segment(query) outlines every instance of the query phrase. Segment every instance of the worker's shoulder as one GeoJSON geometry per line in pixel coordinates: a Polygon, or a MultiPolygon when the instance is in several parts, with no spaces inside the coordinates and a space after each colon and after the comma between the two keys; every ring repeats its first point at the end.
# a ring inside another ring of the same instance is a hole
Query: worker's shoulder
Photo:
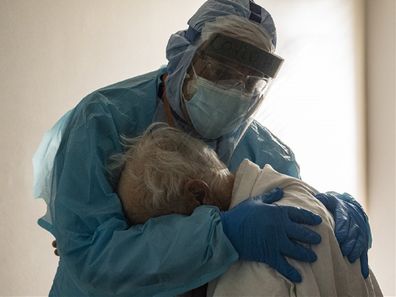
{"type": "Polygon", "coordinates": [[[107,86],[99,89],[93,92],[94,93],[99,92],[97,93],[102,93],[114,91],[119,90],[125,90],[144,89],[148,85],[157,86],[160,76],[165,72],[165,68],[160,68],[160,69],[147,73],[130,78],[124,80],[107,86]]]}
{"type": "Polygon", "coordinates": [[[76,110],[83,110],[95,108],[107,108],[112,106],[118,109],[129,109],[135,107],[145,108],[149,107],[153,108],[157,103],[157,95],[160,75],[164,72],[162,68],[155,71],[121,81],[96,90],[87,95],[80,101],[76,107],[76,110]]]}
{"type": "Polygon", "coordinates": [[[159,70],[119,82],[97,90],[84,97],[72,111],[69,127],[74,129],[77,128],[85,128],[89,125],[96,126],[104,126],[116,125],[119,132],[129,136],[132,131],[140,131],[150,124],[159,100],[157,94],[160,71],[159,70]]]}

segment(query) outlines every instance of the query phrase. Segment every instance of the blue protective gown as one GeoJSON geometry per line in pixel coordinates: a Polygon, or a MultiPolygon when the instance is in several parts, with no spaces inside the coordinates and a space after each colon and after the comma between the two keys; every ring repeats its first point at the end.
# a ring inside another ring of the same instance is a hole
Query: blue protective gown
{"type": "MultiPolygon", "coordinates": [[[[223,232],[217,207],[204,206],[198,207],[191,216],[171,215],[151,219],[144,224],[129,227],[123,214],[121,204],[108,177],[105,165],[112,154],[122,152],[119,135],[138,136],[153,122],[154,116],[162,105],[158,93],[160,77],[166,70],[162,69],[97,90],[88,96],[63,117],[45,137],[34,159],[35,175],[35,196],[45,199],[48,205],[48,212],[38,223],[56,237],[60,259],[50,296],[173,296],[204,284],[225,272],[230,265],[238,259],[238,255],[223,232]]],[[[262,166],[268,163],[279,172],[299,177],[299,168],[291,150],[259,123],[253,121],[237,146],[228,165],[232,171],[236,170],[241,161],[246,158],[262,166]]]]}

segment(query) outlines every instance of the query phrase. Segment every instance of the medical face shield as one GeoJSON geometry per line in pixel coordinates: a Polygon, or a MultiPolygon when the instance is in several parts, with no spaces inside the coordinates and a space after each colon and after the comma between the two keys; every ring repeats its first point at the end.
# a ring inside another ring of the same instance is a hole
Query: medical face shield
{"type": "Polygon", "coordinates": [[[247,94],[254,95],[262,93],[270,80],[275,77],[283,61],[283,59],[273,54],[261,49],[241,40],[219,33],[215,33],[199,47],[187,75],[191,74],[193,68],[196,75],[203,77],[226,89],[231,88],[238,89],[247,94]]]}
{"type": "Polygon", "coordinates": [[[280,67],[283,61],[283,59],[271,53],[240,39],[220,33],[213,33],[207,41],[198,49],[197,54],[200,56],[208,56],[218,60],[226,65],[229,64],[246,69],[247,74],[251,73],[261,77],[274,78],[280,67]]]}
{"type": "Polygon", "coordinates": [[[195,130],[203,137],[209,139],[215,139],[232,131],[253,115],[262,101],[272,79],[278,71],[284,59],[241,40],[221,33],[213,33],[198,49],[184,80],[182,108],[187,115],[195,130]]]}
{"type": "MultiPolygon", "coordinates": [[[[203,49],[202,44],[209,39],[213,34],[218,33],[246,42],[270,53],[274,51],[276,44],[276,29],[272,18],[269,12],[251,0],[207,0],[190,19],[188,22],[188,29],[179,31],[171,35],[166,48],[166,56],[168,60],[167,69],[166,93],[168,100],[173,112],[178,115],[179,119],[188,121],[184,108],[183,89],[187,88],[185,81],[187,77],[191,79],[191,67],[193,60],[196,60],[198,50],[203,49]]],[[[223,154],[228,156],[223,158],[225,160],[231,155],[252,119],[250,116],[237,129],[221,137],[221,142],[223,146],[227,148],[227,153],[223,154]]],[[[200,136],[191,125],[187,125],[180,123],[185,131],[187,131],[196,137],[200,136]]],[[[268,90],[268,85],[265,90],[268,90]]]]}

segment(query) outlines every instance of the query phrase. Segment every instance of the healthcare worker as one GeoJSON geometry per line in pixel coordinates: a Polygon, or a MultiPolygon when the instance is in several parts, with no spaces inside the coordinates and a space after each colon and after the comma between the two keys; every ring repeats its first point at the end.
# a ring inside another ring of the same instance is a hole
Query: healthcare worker
{"type": "MultiPolygon", "coordinates": [[[[45,199],[48,206],[46,215],[39,220],[39,224],[55,236],[60,259],[50,296],[174,296],[200,286],[222,274],[238,259],[266,263],[293,282],[301,282],[301,276],[287,261],[285,257],[307,262],[315,262],[316,256],[309,246],[320,242],[319,235],[300,224],[316,225],[320,223],[320,217],[301,209],[276,206],[269,203],[280,199],[283,193],[278,190],[251,199],[230,211],[220,213],[216,207],[199,206],[191,216],[170,215],[152,219],[143,225],[128,226],[119,200],[114,190],[116,182],[109,179],[106,168],[111,155],[122,152],[121,136],[137,137],[154,121],[164,121],[202,139],[216,150],[222,160],[234,171],[245,157],[261,166],[267,163],[281,173],[299,177],[299,169],[292,151],[267,129],[251,118],[258,108],[271,81],[275,76],[282,62],[281,58],[272,53],[276,43],[276,34],[273,20],[266,10],[249,0],[208,0],[188,22],[189,29],[172,34],[167,47],[168,65],[156,71],[100,89],[87,96],[72,110],[63,116],[44,138],[34,158],[35,180],[35,196],[45,199]]],[[[336,222],[336,234],[344,255],[352,262],[360,257],[363,275],[368,276],[367,252],[371,239],[367,218],[359,204],[349,196],[331,192],[317,196],[333,214],[336,222]]]]}

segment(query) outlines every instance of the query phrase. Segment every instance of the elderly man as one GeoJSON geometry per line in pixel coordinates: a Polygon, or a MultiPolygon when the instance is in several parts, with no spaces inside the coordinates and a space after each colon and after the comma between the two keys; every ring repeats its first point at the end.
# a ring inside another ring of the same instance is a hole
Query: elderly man
{"type": "MultiPolygon", "coordinates": [[[[215,152],[202,142],[178,130],[159,124],[151,125],[144,135],[135,139],[126,139],[128,150],[125,154],[116,156],[116,166],[123,169],[116,189],[122,202],[125,215],[131,224],[142,224],[151,218],[172,214],[191,215],[199,205],[218,206],[223,212],[229,208],[233,209],[238,204],[242,205],[247,198],[259,195],[264,192],[284,192],[282,200],[274,202],[278,205],[300,207],[319,214],[324,221],[320,226],[311,227],[322,236],[322,244],[314,248],[319,260],[309,265],[290,260],[303,276],[303,282],[299,284],[292,283],[268,266],[260,263],[240,261],[232,265],[226,273],[209,284],[206,296],[379,296],[383,296],[373,273],[365,280],[360,273],[360,262],[351,264],[343,257],[334,234],[334,221],[330,213],[313,195],[318,193],[315,189],[298,179],[277,172],[268,164],[262,169],[248,160],[242,161],[234,176],[218,158],[215,152]]],[[[259,205],[263,202],[259,199],[255,202],[259,205]]],[[[247,235],[244,240],[250,241],[247,235]]],[[[248,242],[253,246],[256,242],[248,242]]]]}
{"type": "MultiPolygon", "coordinates": [[[[50,294],[56,296],[172,296],[204,284],[222,274],[238,259],[267,263],[293,282],[301,282],[301,274],[285,260],[285,256],[305,262],[313,262],[316,257],[310,246],[304,246],[299,243],[318,244],[321,236],[305,230],[304,224],[317,225],[321,219],[308,212],[299,210],[289,211],[281,206],[275,208],[265,202],[257,209],[253,200],[234,210],[221,213],[215,208],[200,207],[189,217],[163,217],[139,227],[129,227],[123,215],[119,200],[106,176],[106,162],[109,156],[122,151],[120,140],[121,135],[139,136],[153,122],[166,122],[204,141],[213,148],[230,170],[235,170],[245,158],[261,166],[268,164],[283,174],[299,177],[299,167],[291,150],[267,129],[251,118],[262,102],[269,84],[276,75],[283,60],[273,53],[276,43],[276,32],[272,18],[266,10],[249,0],[207,0],[190,20],[188,29],[175,33],[170,37],[166,51],[168,65],[155,71],[100,89],[90,94],[60,120],[45,138],[35,157],[35,196],[44,198],[48,206],[48,212],[38,223],[55,236],[60,257],[59,265],[50,294]],[[251,246],[242,237],[246,235],[261,245],[251,246]],[[245,219],[252,215],[249,208],[254,208],[255,224],[245,219]],[[295,231],[290,237],[290,228],[295,231]],[[195,249],[190,248],[193,241],[195,249]]],[[[367,219],[363,211],[341,194],[317,197],[328,203],[335,218],[335,231],[345,255],[352,261],[361,258],[363,276],[368,277],[367,251],[370,244],[370,233],[367,219]]],[[[267,194],[262,193],[262,200],[266,201],[267,194]]]]}

